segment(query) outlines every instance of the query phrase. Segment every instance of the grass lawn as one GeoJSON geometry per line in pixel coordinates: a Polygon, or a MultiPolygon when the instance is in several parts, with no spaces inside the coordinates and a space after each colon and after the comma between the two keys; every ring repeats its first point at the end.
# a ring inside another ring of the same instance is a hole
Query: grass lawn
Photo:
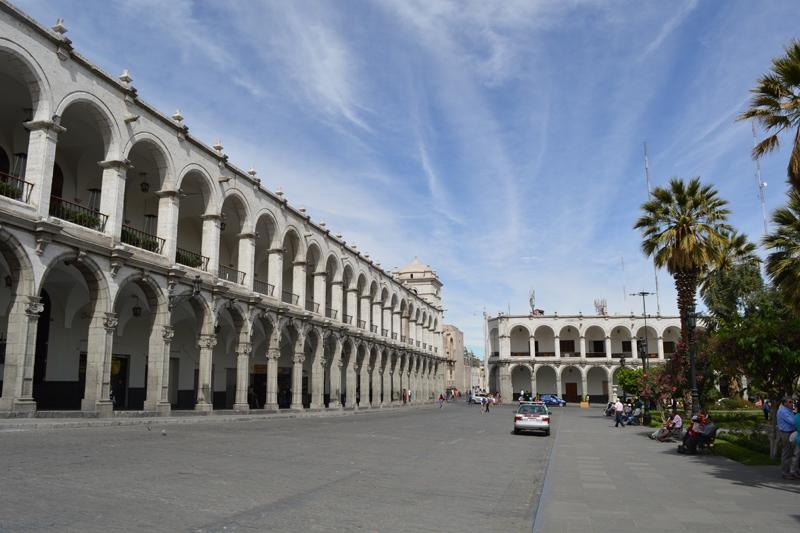
{"type": "Polygon", "coordinates": [[[760,436],[756,438],[752,436],[724,433],[717,436],[714,447],[714,453],[734,460],[743,464],[751,466],[764,465],[776,465],[781,464],[779,460],[770,458],[768,451],[768,442],[763,434],[763,442],[760,436]]]}

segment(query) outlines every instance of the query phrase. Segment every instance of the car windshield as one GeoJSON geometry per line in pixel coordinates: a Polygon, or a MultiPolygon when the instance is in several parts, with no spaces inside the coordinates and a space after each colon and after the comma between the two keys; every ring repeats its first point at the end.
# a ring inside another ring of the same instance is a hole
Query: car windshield
{"type": "Polygon", "coordinates": [[[516,413],[523,414],[547,414],[547,411],[545,407],[540,405],[521,405],[516,413]]]}

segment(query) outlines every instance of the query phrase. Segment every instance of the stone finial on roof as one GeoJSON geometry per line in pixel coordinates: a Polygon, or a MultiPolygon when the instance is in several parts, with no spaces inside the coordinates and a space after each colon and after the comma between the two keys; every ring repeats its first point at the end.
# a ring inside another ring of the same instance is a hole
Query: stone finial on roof
{"type": "Polygon", "coordinates": [[[63,18],[59,17],[56,22],[54,26],[50,28],[56,33],[63,36],[68,30],[65,25],[64,20],[63,18]]]}
{"type": "Polygon", "coordinates": [[[320,227],[325,228],[326,228],[326,222],[324,220],[320,220],[318,224],[320,227]]]}
{"type": "Polygon", "coordinates": [[[122,73],[119,77],[118,79],[126,86],[124,87],[129,87],[130,84],[133,80],[128,70],[129,69],[124,69],[122,73]]]}
{"type": "Polygon", "coordinates": [[[180,124],[183,120],[184,118],[181,113],[179,109],[178,108],[171,118],[177,123],[180,124]]]}
{"type": "Polygon", "coordinates": [[[252,178],[255,178],[257,173],[257,172],[252,164],[250,168],[247,172],[252,178]]]}
{"type": "Polygon", "coordinates": [[[219,139],[218,138],[213,146],[214,150],[218,153],[221,154],[223,150],[223,146],[221,140],[219,139]]]}

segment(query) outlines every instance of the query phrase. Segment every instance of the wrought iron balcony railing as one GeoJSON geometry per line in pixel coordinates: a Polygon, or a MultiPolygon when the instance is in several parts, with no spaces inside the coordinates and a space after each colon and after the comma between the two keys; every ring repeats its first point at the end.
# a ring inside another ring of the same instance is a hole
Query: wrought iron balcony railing
{"type": "Polygon", "coordinates": [[[54,217],[80,225],[98,231],[104,231],[108,216],[100,212],[66,200],[51,195],[50,206],[50,215],[54,217]]]}
{"type": "Polygon", "coordinates": [[[293,305],[299,305],[299,296],[287,290],[282,290],[282,301],[285,303],[289,303],[293,305]]]}
{"type": "Polygon", "coordinates": [[[0,195],[20,201],[25,203],[29,203],[30,196],[32,189],[32,184],[12,175],[0,172],[0,195]]]}
{"type": "Polygon", "coordinates": [[[407,337],[401,335],[401,342],[404,343],[407,341],[407,337]]]}
{"type": "Polygon", "coordinates": [[[382,329],[381,331],[381,335],[385,337],[388,335],[388,330],[386,329],[382,329]]]}
{"type": "Polygon", "coordinates": [[[275,288],[274,286],[266,282],[262,281],[258,279],[254,279],[253,288],[254,291],[268,296],[273,296],[275,288]]]}
{"type": "Polygon", "coordinates": [[[373,333],[377,334],[378,328],[378,326],[374,324],[372,324],[371,326],[370,324],[370,329],[371,333],[373,333]]]}
{"type": "Polygon", "coordinates": [[[326,307],[326,311],[325,316],[327,317],[335,320],[337,317],[338,311],[330,307],[326,307]]]}
{"type": "Polygon", "coordinates": [[[176,248],[176,263],[201,270],[206,271],[208,266],[209,258],[198,253],[180,248],[176,248]]]}
{"type": "Polygon", "coordinates": [[[359,329],[365,329],[366,325],[366,322],[363,320],[358,320],[357,324],[359,329]]]}
{"type": "Polygon", "coordinates": [[[352,320],[353,318],[352,316],[347,314],[343,314],[343,320],[342,318],[343,323],[350,324],[352,324],[352,320]]]}
{"type": "Polygon", "coordinates": [[[320,307],[319,303],[314,302],[313,300],[307,299],[305,305],[305,309],[314,313],[319,313],[319,309],[320,307]]]}
{"type": "Polygon", "coordinates": [[[392,340],[397,340],[398,334],[395,332],[394,331],[391,335],[392,340]]]}
{"type": "Polygon", "coordinates": [[[123,224],[121,232],[121,242],[139,248],[152,252],[160,254],[162,251],[165,239],[156,236],[123,224]]]}
{"type": "Polygon", "coordinates": [[[232,268],[220,265],[218,274],[220,278],[233,283],[240,284],[244,284],[245,277],[245,273],[232,268]]]}

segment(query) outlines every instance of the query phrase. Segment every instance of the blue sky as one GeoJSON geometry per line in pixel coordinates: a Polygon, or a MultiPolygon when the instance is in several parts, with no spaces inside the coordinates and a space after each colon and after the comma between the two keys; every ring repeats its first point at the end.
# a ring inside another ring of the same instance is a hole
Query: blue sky
{"type": "MultiPolygon", "coordinates": [[[[670,176],[699,177],[714,184],[733,209],[732,224],[755,239],[761,238],[761,219],[750,152],[752,140],[749,124],[734,122],[756,81],[791,38],[799,37],[800,11],[794,1],[736,1],[632,2],[596,0],[463,2],[452,0],[312,1],[16,0],[17,5],[48,27],[63,16],[76,49],[113,75],[129,68],[140,96],[166,113],[180,108],[193,134],[210,144],[220,137],[231,160],[244,169],[254,165],[265,187],[284,190],[287,198],[389,268],[405,264],[416,256],[436,269],[444,284],[445,320],[463,329],[468,346],[483,354],[482,312],[528,312],[528,290],[536,289],[537,305],[549,313],[593,312],[593,299],[606,297],[611,313],[641,312],[641,303],[624,293],[654,289],[652,265],[639,252],[640,235],[631,228],[646,195],[641,143],[648,141],[653,184],[663,184],[670,176]]],[[[789,138],[782,150],[761,161],[769,211],[783,203],[789,138]]],[[[673,280],[664,272],[659,275],[661,313],[676,312],[673,280]]]]}

